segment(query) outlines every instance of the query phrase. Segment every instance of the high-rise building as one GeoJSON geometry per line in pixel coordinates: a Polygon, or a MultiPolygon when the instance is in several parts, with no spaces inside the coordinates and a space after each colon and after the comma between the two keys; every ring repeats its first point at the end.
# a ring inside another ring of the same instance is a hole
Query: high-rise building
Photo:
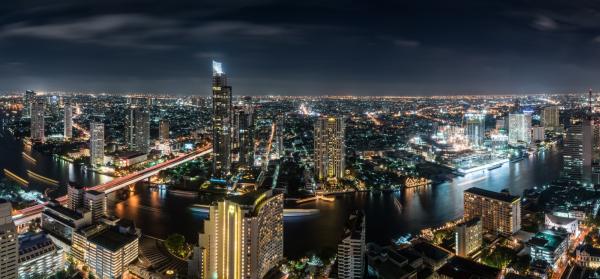
{"type": "Polygon", "coordinates": [[[160,121],[159,126],[159,141],[163,143],[168,141],[169,139],[169,130],[170,126],[168,120],[164,119],[160,121]]]}
{"type": "Polygon", "coordinates": [[[76,210],[83,207],[84,206],[84,202],[85,192],[86,190],[84,186],[80,184],[73,182],[69,182],[68,185],[67,189],[68,203],[68,207],[72,210],[76,210]]]}
{"type": "Polygon", "coordinates": [[[330,117],[325,116],[317,118],[314,129],[314,153],[315,172],[317,179],[321,182],[332,179],[336,180],[344,177],[345,165],[345,146],[344,142],[345,132],[345,125],[343,117],[330,117]]]}
{"type": "Polygon", "coordinates": [[[545,128],[543,127],[535,126],[533,127],[532,128],[532,141],[535,142],[540,141],[544,141],[545,139],[545,128]]]}
{"type": "Polygon", "coordinates": [[[531,114],[527,113],[522,113],[518,112],[509,114],[509,129],[508,133],[509,137],[509,145],[529,145],[531,142],[531,114]]]}
{"type": "Polygon", "coordinates": [[[80,208],[76,211],[63,206],[58,201],[52,201],[46,204],[42,213],[41,224],[42,230],[47,233],[54,243],[63,249],[66,253],[70,253],[71,250],[73,233],[78,229],[89,226],[92,222],[91,212],[80,208]]]}
{"type": "Polygon", "coordinates": [[[251,106],[247,105],[236,110],[234,118],[234,140],[235,144],[234,148],[239,149],[239,161],[241,166],[249,167],[253,165],[254,157],[254,128],[253,109],[251,106]]]}
{"type": "Polygon", "coordinates": [[[584,120],[572,125],[572,126],[567,129],[563,142],[563,165],[561,177],[564,181],[575,184],[579,184],[588,183],[591,179],[592,151],[592,128],[589,120],[584,120]]]}
{"type": "Polygon", "coordinates": [[[557,269],[568,251],[569,236],[568,233],[557,230],[544,230],[535,234],[527,243],[530,248],[532,261],[542,261],[548,264],[553,270],[557,269]]]}
{"type": "Polygon", "coordinates": [[[38,98],[33,100],[31,104],[31,113],[30,132],[31,140],[36,141],[43,142],[45,139],[45,122],[44,118],[45,112],[45,102],[43,98],[38,98]]]}
{"type": "Polygon", "coordinates": [[[64,131],[63,129],[64,135],[64,139],[67,140],[71,139],[72,135],[72,108],[70,102],[65,102],[64,107],[64,131]]]}
{"type": "Polygon", "coordinates": [[[204,232],[199,235],[199,250],[202,254],[202,260],[195,263],[197,270],[201,270],[201,278],[233,279],[238,278],[257,279],[262,278],[283,259],[283,194],[273,194],[271,190],[258,190],[239,196],[234,196],[218,202],[210,206],[209,217],[204,223],[204,232]]]}
{"type": "Polygon", "coordinates": [[[63,250],[52,242],[46,233],[42,233],[32,234],[30,233],[19,237],[19,269],[18,267],[19,278],[46,278],[56,273],[64,268],[64,261],[63,250]]]}
{"type": "Polygon", "coordinates": [[[90,139],[90,165],[94,166],[104,166],[104,149],[105,145],[104,138],[104,124],[99,122],[92,122],[90,128],[90,132],[91,136],[90,139]]]}
{"type": "Polygon", "coordinates": [[[84,209],[91,211],[92,215],[92,222],[97,222],[106,215],[107,206],[106,201],[106,197],[105,193],[93,190],[88,190],[85,194],[85,200],[84,209]]]}
{"type": "Polygon", "coordinates": [[[557,131],[561,126],[559,118],[560,110],[559,106],[551,105],[553,106],[548,106],[544,108],[542,112],[541,123],[542,125],[546,130],[557,131]]]}
{"type": "Polygon", "coordinates": [[[9,201],[4,200],[0,200],[0,278],[5,279],[14,279],[18,278],[18,271],[19,247],[18,236],[15,224],[12,219],[12,207],[9,201]]]}
{"type": "Polygon", "coordinates": [[[474,252],[481,248],[483,240],[483,230],[481,221],[479,217],[475,217],[475,218],[462,222],[456,225],[455,236],[455,253],[459,256],[468,257],[474,252]]]}
{"type": "Polygon", "coordinates": [[[25,117],[30,117],[31,115],[31,107],[32,103],[35,98],[36,94],[33,90],[27,90],[24,95],[23,98],[23,111],[22,115],[25,117]]]}
{"type": "Polygon", "coordinates": [[[73,242],[71,254],[76,263],[84,264],[90,267],[90,271],[99,278],[120,278],[127,269],[127,266],[138,258],[140,230],[136,228],[131,221],[125,220],[119,220],[116,225],[98,224],[90,226],[80,229],[73,233],[73,242]]]}
{"type": "Polygon", "coordinates": [[[228,85],[226,76],[222,68],[222,64],[213,60],[212,96],[213,108],[213,135],[212,174],[214,178],[225,179],[229,173],[231,166],[232,124],[232,88],[228,85]]]}
{"type": "Polygon", "coordinates": [[[148,153],[150,150],[150,121],[149,114],[148,110],[144,107],[131,107],[128,114],[126,118],[126,129],[125,133],[127,142],[130,150],[133,150],[145,153],[148,153]]]}
{"type": "Polygon", "coordinates": [[[365,270],[366,236],[365,231],[366,227],[364,213],[357,211],[350,215],[350,216],[346,226],[343,238],[337,249],[338,278],[343,279],[358,279],[363,277],[365,270]]]}
{"type": "Polygon", "coordinates": [[[283,115],[278,115],[276,119],[276,132],[275,137],[276,145],[279,157],[281,158],[281,157],[285,156],[284,138],[285,126],[285,116],[283,115]]]}
{"type": "Polygon", "coordinates": [[[485,114],[467,113],[465,116],[465,121],[466,127],[465,131],[469,144],[472,148],[482,148],[484,140],[485,132],[485,114]]]}
{"type": "Polygon", "coordinates": [[[478,217],[481,219],[483,229],[494,232],[506,235],[510,235],[516,233],[521,227],[521,207],[520,198],[503,192],[494,192],[479,188],[473,187],[464,191],[464,219],[469,220],[478,217]]]}

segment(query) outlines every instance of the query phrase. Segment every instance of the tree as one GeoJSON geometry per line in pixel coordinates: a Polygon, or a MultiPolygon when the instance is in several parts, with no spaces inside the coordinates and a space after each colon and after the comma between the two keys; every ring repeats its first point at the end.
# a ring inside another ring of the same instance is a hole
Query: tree
{"type": "Polygon", "coordinates": [[[179,234],[172,234],[165,240],[164,244],[167,249],[172,253],[176,255],[184,258],[188,256],[189,255],[189,251],[188,246],[183,235],[179,234]]]}

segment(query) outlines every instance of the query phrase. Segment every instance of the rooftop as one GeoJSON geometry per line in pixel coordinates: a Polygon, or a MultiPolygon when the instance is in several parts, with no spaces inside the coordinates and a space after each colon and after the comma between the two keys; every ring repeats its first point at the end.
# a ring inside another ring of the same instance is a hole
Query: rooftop
{"type": "Polygon", "coordinates": [[[476,278],[480,279],[485,278],[498,278],[501,271],[499,269],[484,265],[468,259],[456,256],[451,259],[437,271],[438,274],[443,275],[450,278],[476,278]]]}
{"type": "Polygon", "coordinates": [[[529,240],[528,244],[537,246],[552,251],[556,250],[560,245],[566,238],[568,234],[553,230],[545,230],[535,234],[535,236],[529,240]]]}
{"type": "Polygon", "coordinates": [[[118,227],[113,227],[108,229],[107,229],[100,232],[91,236],[88,240],[89,241],[106,249],[110,250],[114,252],[125,246],[133,241],[139,237],[133,234],[125,233],[121,233],[118,231],[118,227]]]}
{"type": "Polygon", "coordinates": [[[466,190],[465,191],[465,192],[485,197],[510,203],[514,202],[520,199],[520,197],[518,196],[511,195],[506,193],[496,192],[483,189],[481,188],[473,187],[466,190]]]}

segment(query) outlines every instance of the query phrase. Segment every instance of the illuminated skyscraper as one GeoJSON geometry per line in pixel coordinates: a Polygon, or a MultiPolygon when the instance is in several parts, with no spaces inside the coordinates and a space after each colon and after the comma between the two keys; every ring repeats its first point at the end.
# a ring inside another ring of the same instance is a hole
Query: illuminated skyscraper
{"type": "Polygon", "coordinates": [[[550,130],[555,131],[559,129],[561,127],[559,118],[560,108],[557,106],[548,106],[543,109],[542,114],[542,125],[546,130],[550,130]]]}
{"type": "Polygon", "coordinates": [[[455,253],[459,256],[464,257],[468,257],[474,252],[478,250],[482,246],[483,238],[483,232],[482,225],[481,221],[479,217],[474,218],[460,223],[456,225],[455,236],[455,253]]]}
{"type": "Polygon", "coordinates": [[[72,210],[76,210],[81,208],[84,206],[84,202],[85,192],[86,190],[84,186],[80,184],[73,182],[69,182],[68,185],[67,189],[68,195],[68,207],[72,210]]]}
{"type": "Polygon", "coordinates": [[[43,142],[45,139],[45,122],[44,118],[45,112],[45,102],[43,98],[38,98],[33,100],[31,108],[31,119],[30,132],[31,140],[36,141],[43,142]]]}
{"type": "Polygon", "coordinates": [[[90,128],[90,135],[91,133],[90,142],[90,164],[93,166],[104,166],[104,148],[105,144],[104,139],[104,124],[97,122],[92,122],[90,128]]]}
{"type": "Polygon", "coordinates": [[[345,132],[345,125],[343,117],[327,117],[326,116],[317,118],[314,129],[314,152],[315,174],[318,180],[322,182],[332,179],[340,179],[344,177],[345,165],[345,146],[344,142],[345,132]]]}
{"type": "Polygon", "coordinates": [[[95,190],[89,190],[85,192],[85,201],[84,208],[92,212],[92,221],[97,222],[106,215],[106,211],[107,207],[106,202],[106,196],[104,192],[100,192],[95,190]]]}
{"type": "Polygon", "coordinates": [[[235,147],[239,152],[239,162],[241,166],[249,167],[253,165],[254,157],[254,121],[253,108],[249,105],[245,105],[245,106],[238,108],[235,113],[234,120],[234,142],[236,142],[235,147]]]}
{"type": "Polygon", "coordinates": [[[67,140],[71,138],[72,136],[72,111],[71,102],[67,101],[64,106],[64,139],[67,140]]]}
{"type": "Polygon", "coordinates": [[[517,112],[509,114],[509,145],[529,145],[531,142],[531,113],[526,113],[517,112]]]}
{"type": "Polygon", "coordinates": [[[362,212],[358,211],[352,214],[351,214],[347,223],[342,241],[337,248],[338,272],[338,278],[343,279],[362,279],[365,271],[366,235],[365,231],[366,227],[364,214],[362,212]]]}
{"type": "Polygon", "coordinates": [[[212,173],[213,177],[221,179],[226,179],[231,167],[232,122],[232,88],[227,85],[227,77],[223,71],[221,63],[213,61],[212,95],[213,107],[213,136],[212,173]]]}
{"type": "Polygon", "coordinates": [[[465,130],[467,138],[471,147],[476,149],[483,147],[484,138],[485,134],[485,115],[472,113],[465,114],[466,130],[465,130]]]}
{"type": "Polygon", "coordinates": [[[125,125],[126,127],[125,136],[130,150],[133,150],[141,152],[148,153],[150,148],[150,119],[148,110],[143,107],[131,107],[127,116],[125,125]]]}
{"type": "Polygon", "coordinates": [[[22,115],[25,117],[30,117],[31,115],[31,106],[33,101],[34,101],[36,94],[33,90],[27,90],[24,95],[23,100],[23,111],[22,115]]]}
{"type": "Polygon", "coordinates": [[[283,259],[283,194],[272,195],[272,190],[258,190],[239,196],[235,196],[218,202],[210,206],[209,218],[204,223],[204,232],[199,235],[199,251],[202,255],[196,264],[202,276],[192,276],[210,279],[258,279],[262,278],[283,259]]]}
{"type": "Polygon", "coordinates": [[[572,125],[572,126],[567,129],[566,134],[563,140],[563,167],[561,175],[562,179],[573,184],[580,184],[589,182],[591,179],[592,144],[592,128],[589,120],[584,120],[572,125]]]}
{"type": "Polygon", "coordinates": [[[12,207],[9,201],[4,200],[0,200],[0,278],[5,279],[14,279],[18,278],[18,260],[19,256],[18,237],[15,224],[12,219],[12,207]]]}
{"type": "Polygon", "coordinates": [[[160,121],[159,126],[159,141],[164,143],[165,142],[169,140],[169,122],[165,119],[164,119],[160,121]]]}

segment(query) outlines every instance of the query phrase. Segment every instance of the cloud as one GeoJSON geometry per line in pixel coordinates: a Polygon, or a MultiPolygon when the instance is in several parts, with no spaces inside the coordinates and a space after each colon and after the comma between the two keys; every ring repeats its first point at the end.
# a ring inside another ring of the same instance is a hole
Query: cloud
{"type": "Polygon", "coordinates": [[[420,42],[415,40],[401,39],[394,39],[393,42],[393,44],[397,46],[402,47],[412,48],[420,46],[421,44],[420,42]]]}
{"type": "Polygon", "coordinates": [[[208,22],[192,29],[190,33],[200,36],[213,36],[236,35],[261,37],[266,37],[286,35],[293,33],[292,29],[279,26],[258,24],[242,21],[214,21],[212,22],[208,22]]]}
{"type": "Polygon", "coordinates": [[[553,19],[547,16],[543,15],[537,15],[533,22],[532,21],[532,26],[537,29],[543,31],[550,31],[557,30],[559,27],[558,23],[553,19]]]}

